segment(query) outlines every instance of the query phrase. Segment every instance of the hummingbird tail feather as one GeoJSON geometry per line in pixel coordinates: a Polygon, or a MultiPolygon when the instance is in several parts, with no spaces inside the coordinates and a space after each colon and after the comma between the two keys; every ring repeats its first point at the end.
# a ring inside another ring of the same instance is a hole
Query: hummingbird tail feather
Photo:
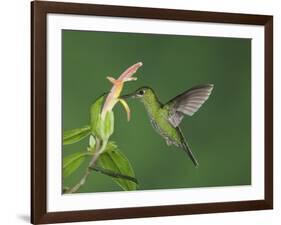
{"type": "Polygon", "coordinates": [[[198,167],[199,165],[199,164],[192,152],[190,148],[186,142],[184,142],[183,146],[183,150],[187,153],[190,158],[195,166],[198,167]]]}
{"type": "Polygon", "coordinates": [[[183,134],[180,128],[178,127],[180,132],[183,139],[182,149],[186,152],[192,161],[195,166],[198,167],[199,165],[199,164],[192,152],[184,136],[183,135],[183,134]]]}

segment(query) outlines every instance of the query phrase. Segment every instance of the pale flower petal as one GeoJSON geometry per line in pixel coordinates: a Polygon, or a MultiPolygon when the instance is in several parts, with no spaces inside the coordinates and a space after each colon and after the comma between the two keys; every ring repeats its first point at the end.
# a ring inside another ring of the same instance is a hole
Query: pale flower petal
{"type": "Polygon", "coordinates": [[[127,78],[131,77],[138,69],[140,67],[143,65],[142,62],[139,62],[135,64],[130,67],[125,71],[122,73],[118,79],[119,80],[127,80],[127,78]]]}
{"type": "Polygon", "coordinates": [[[112,77],[107,76],[106,78],[113,84],[115,84],[116,83],[116,79],[112,77]]]}
{"type": "Polygon", "coordinates": [[[127,113],[127,120],[130,121],[131,113],[130,114],[130,109],[126,101],[122,99],[119,99],[120,102],[124,108],[127,113]]]}
{"type": "Polygon", "coordinates": [[[115,78],[108,76],[107,78],[113,85],[104,103],[101,115],[104,120],[104,118],[106,114],[106,112],[111,111],[117,102],[120,101],[121,103],[124,107],[127,113],[128,119],[129,121],[130,117],[130,110],[127,104],[124,100],[120,99],[119,98],[120,95],[122,91],[124,84],[124,82],[137,80],[137,78],[132,76],[138,69],[138,68],[142,66],[142,62],[140,62],[133,65],[123,72],[117,80],[115,78]]]}

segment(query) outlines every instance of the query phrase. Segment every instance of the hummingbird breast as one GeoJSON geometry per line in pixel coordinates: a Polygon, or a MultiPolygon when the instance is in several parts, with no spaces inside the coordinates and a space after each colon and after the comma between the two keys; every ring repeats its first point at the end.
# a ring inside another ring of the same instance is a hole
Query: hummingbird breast
{"type": "Polygon", "coordinates": [[[169,115],[169,111],[164,107],[158,99],[155,94],[152,94],[148,96],[150,97],[143,98],[142,101],[149,116],[152,125],[156,132],[163,137],[166,141],[168,145],[173,144],[177,146],[181,146],[182,138],[181,139],[181,134],[178,128],[176,128],[170,123],[168,119],[169,115]]]}
{"type": "Polygon", "coordinates": [[[156,115],[149,115],[152,126],[158,134],[162,136],[165,140],[168,146],[169,145],[173,144],[176,145],[178,147],[180,147],[181,143],[181,138],[180,133],[177,128],[173,127],[170,123],[167,118],[168,114],[169,113],[160,108],[157,113],[156,115]]]}

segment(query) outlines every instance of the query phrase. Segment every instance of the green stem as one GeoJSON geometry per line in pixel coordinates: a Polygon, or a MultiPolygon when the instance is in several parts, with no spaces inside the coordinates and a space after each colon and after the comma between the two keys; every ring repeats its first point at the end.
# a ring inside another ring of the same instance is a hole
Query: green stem
{"type": "Polygon", "coordinates": [[[112,177],[124,179],[131,181],[137,184],[138,184],[138,182],[136,178],[129,176],[119,173],[100,167],[96,166],[94,167],[89,168],[97,172],[99,172],[103,174],[105,174],[112,177]]]}
{"type": "Polygon", "coordinates": [[[108,140],[103,140],[102,143],[101,147],[98,140],[97,147],[97,148],[86,170],[84,174],[78,183],[71,188],[66,191],[65,193],[74,193],[78,191],[85,183],[92,170],[91,168],[94,168],[96,165],[96,163],[100,155],[105,149],[108,142],[108,140]]]}

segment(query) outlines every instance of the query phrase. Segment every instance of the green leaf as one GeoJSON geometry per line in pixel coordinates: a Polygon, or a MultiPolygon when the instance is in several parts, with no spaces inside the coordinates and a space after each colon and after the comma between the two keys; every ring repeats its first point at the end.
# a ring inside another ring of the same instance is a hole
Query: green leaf
{"type": "Polygon", "coordinates": [[[63,177],[66,177],[70,175],[76,170],[78,169],[85,159],[86,156],[88,156],[92,155],[87,152],[83,151],[84,152],[80,151],[82,152],[77,152],[66,157],[64,157],[63,162],[63,177]]]}
{"type": "Polygon", "coordinates": [[[98,127],[101,123],[100,112],[101,114],[101,108],[104,101],[104,96],[106,95],[103,95],[97,99],[91,106],[90,111],[90,120],[92,133],[100,137],[100,131],[99,133],[100,128],[98,127]]]}
{"type": "MultiPolygon", "coordinates": [[[[98,165],[104,169],[107,170],[111,171],[116,174],[120,174],[124,176],[130,177],[135,179],[135,175],[130,163],[128,159],[119,151],[117,147],[113,142],[109,142],[107,145],[105,152],[102,153],[99,157],[98,161],[98,165]]],[[[112,177],[114,177],[113,179],[122,189],[127,191],[136,190],[137,186],[136,182],[133,181],[128,179],[117,178],[108,174],[106,174],[112,177]]]]}
{"type": "Polygon", "coordinates": [[[90,126],[83,126],[85,127],[70,130],[66,131],[64,131],[63,138],[63,145],[66,145],[75,143],[81,140],[86,137],[91,133],[91,129],[90,126]]]}
{"type": "Polygon", "coordinates": [[[108,111],[106,114],[104,122],[104,134],[106,139],[107,139],[113,134],[114,128],[114,115],[113,111],[108,111]]]}
{"type": "Polygon", "coordinates": [[[103,140],[107,139],[105,134],[104,131],[105,131],[104,126],[104,122],[101,117],[101,115],[98,115],[98,118],[96,122],[95,133],[95,135],[102,139],[103,140]]]}

